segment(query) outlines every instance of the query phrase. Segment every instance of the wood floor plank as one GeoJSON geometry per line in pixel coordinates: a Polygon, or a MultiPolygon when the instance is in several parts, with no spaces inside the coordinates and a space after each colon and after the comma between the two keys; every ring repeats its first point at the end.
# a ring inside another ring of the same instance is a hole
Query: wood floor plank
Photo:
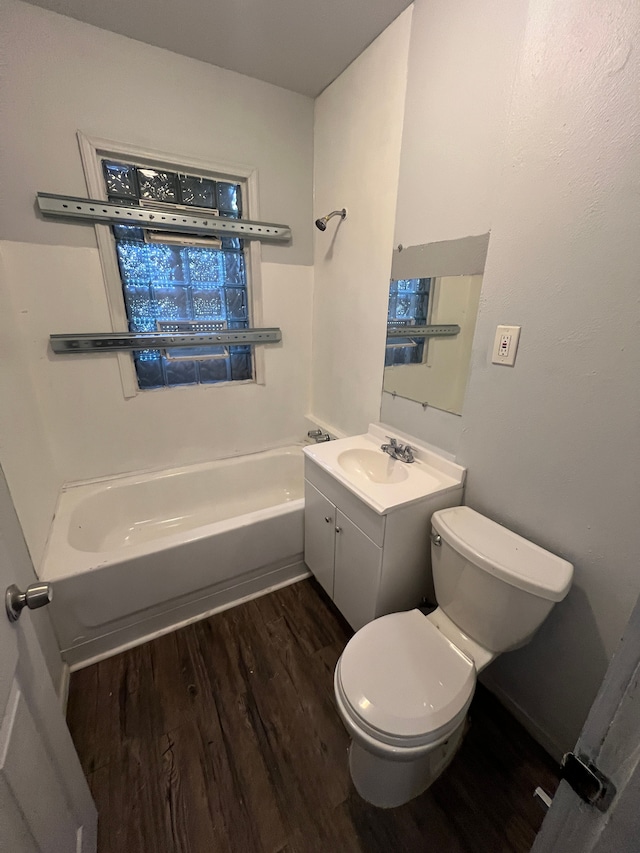
{"type": "Polygon", "coordinates": [[[99,853],[123,853],[161,851],[165,853],[173,853],[174,849],[171,835],[165,822],[163,810],[162,770],[158,755],[157,745],[150,741],[134,752],[123,750],[123,757],[106,765],[95,773],[90,781],[99,815],[99,853]]]}
{"type": "Polygon", "coordinates": [[[100,738],[96,738],[98,719],[98,666],[93,666],[84,668],[73,673],[70,679],[69,691],[67,705],[67,723],[74,736],[74,741],[84,773],[88,776],[101,766],[107,763],[108,759],[101,761],[98,755],[102,742],[100,738]]]}
{"type": "MultiPolygon", "coordinates": [[[[183,644],[189,657],[193,680],[199,687],[191,696],[193,716],[202,734],[204,747],[210,755],[211,773],[217,787],[233,797],[232,812],[236,813],[240,807],[243,811],[239,818],[247,822],[246,811],[250,813],[257,840],[253,849],[271,851],[281,848],[286,835],[283,821],[273,791],[273,783],[248,710],[248,700],[245,692],[228,691],[217,681],[214,662],[208,656],[209,647],[195,632],[181,632],[177,643],[183,644]]],[[[220,811],[229,810],[222,797],[219,802],[220,811]]]]}
{"type": "Polygon", "coordinates": [[[481,685],[471,707],[469,730],[450,768],[425,794],[399,809],[379,810],[366,803],[354,791],[348,772],[348,737],[334,705],[332,672],[352,631],[314,581],[304,581],[216,615],[71,675],[68,722],[99,812],[99,853],[396,853],[524,853],[529,850],[543,817],[531,794],[538,783],[552,792],[557,784],[556,765],[481,685]]]}
{"type": "MultiPolygon", "coordinates": [[[[340,808],[327,813],[323,813],[315,822],[299,822],[292,830],[288,845],[281,853],[330,853],[369,853],[368,849],[362,846],[359,837],[354,833],[348,815],[340,808]]],[[[389,848],[388,853],[394,850],[399,850],[399,848],[389,848]]]]}
{"type": "Polygon", "coordinates": [[[281,812],[286,820],[314,821],[316,812],[324,799],[324,793],[317,781],[316,772],[317,746],[308,733],[306,717],[297,692],[287,673],[283,670],[269,685],[255,680],[249,698],[248,711],[273,782],[274,792],[281,812]],[[311,785],[308,775],[311,768],[314,778],[311,785]]]}
{"type": "Polygon", "coordinates": [[[123,759],[128,757],[127,753],[132,753],[135,759],[142,761],[151,745],[156,743],[163,732],[163,706],[157,694],[153,668],[153,644],[149,643],[132,649],[125,653],[118,662],[122,668],[118,670],[120,686],[118,693],[119,705],[119,722],[120,742],[114,749],[115,756],[119,752],[123,759]]]}
{"type": "Polygon", "coordinates": [[[111,852],[109,837],[109,826],[113,812],[111,805],[111,795],[109,781],[109,765],[107,764],[87,775],[90,790],[98,811],[98,849],[103,853],[111,852]]]}
{"type": "Polygon", "coordinates": [[[154,687],[160,712],[157,721],[161,734],[165,734],[191,721],[190,677],[179,654],[177,639],[178,631],[160,637],[149,645],[154,687]]]}
{"type": "MultiPolygon", "coordinates": [[[[402,851],[407,850],[416,851],[429,849],[426,844],[432,845],[431,826],[428,833],[423,833],[416,824],[410,809],[406,806],[395,809],[378,809],[363,801],[353,789],[342,808],[343,813],[348,819],[347,824],[355,833],[362,850],[372,853],[387,851],[402,851]]],[[[445,838],[447,853],[455,853],[456,849],[453,845],[449,852],[450,834],[445,838]]],[[[438,850],[435,844],[431,849],[438,850]]]]}
{"type": "Polygon", "coordinates": [[[268,628],[272,642],[282,661],[297,696],[300,708],[300,729],[298,736],[307,741],[306,746],[311,753],[317,785],[322,788],[324,801],[332,809],[346,799],[350,789],[350,782],[345,759],[349,742],[348,736],[342,725],[333,700],[332,676],[315,654],[305,654],[292,636],[284,618],[269,623],[268,628]]]}
{"type": "Polygon", "coordinates": [[[165,824],[169,829],[172,849],[179,853],[194,853],[198,851],[226,849],[228,837],[223,815],[219,809],[210,807],[210,774],[207,767],[208,753],[196,725],[192,722],[188,722],[160,738],[162,760],[162,786],[164,794],[165,824]]]}

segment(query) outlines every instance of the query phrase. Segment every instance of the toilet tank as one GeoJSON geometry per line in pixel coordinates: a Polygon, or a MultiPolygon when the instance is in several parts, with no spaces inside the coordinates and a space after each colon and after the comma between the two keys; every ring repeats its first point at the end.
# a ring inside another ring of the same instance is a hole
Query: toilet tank
{"type": "Polygon", "coordinates": [[[526,643],[542,623],[555,603],[563,599],[570,588],[573,572],[572,564],[541,548],[467,507],[455,507],[438,511],[432,517],[432,568],[437,602],[444,613],[464,632],[486,649],[498,653],[514,649],[526,643]]]}

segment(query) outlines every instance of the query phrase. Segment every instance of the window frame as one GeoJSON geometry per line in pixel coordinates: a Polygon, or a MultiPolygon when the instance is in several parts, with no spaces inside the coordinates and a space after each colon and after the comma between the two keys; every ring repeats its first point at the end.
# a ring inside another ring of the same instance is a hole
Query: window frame
{"type": "MultiPolygon", "coordinates": [[[[220,161],[205,161],[97,137],[91,137],[78,130],[77,136],[89,199],[108,200],[102,167],[102,158],[124,161],[131,160],[137,165],[183,172],[191,172],[217,180],[237,182],[242,186],[243,214],[248,219],[259,220],[258,199],[258,170],[251,166],[220,161]]],[[[110,225],[97,223],[94,227],[111,323],[111,331],[121,332],[129,328],[121,276],[117,258],[116,245],[110,225]]],[[[245,255],[247,287],[251,326],[257,328],[263,325],[261,262],[261,246],[258,240],[245,242],[245,255]]],[[[173,392],[189,390],[196,393],[204,393],[219,386],[265,385],[264,348],[256,345],[253,349],[254,379],[167,387],[152,390],[156,392],[173,392]]],[[[140,389],[133,359],[130,353],[116,353],[124,398],[128,399],[143,394],[149,394],[152,389],[140,389]]]]}

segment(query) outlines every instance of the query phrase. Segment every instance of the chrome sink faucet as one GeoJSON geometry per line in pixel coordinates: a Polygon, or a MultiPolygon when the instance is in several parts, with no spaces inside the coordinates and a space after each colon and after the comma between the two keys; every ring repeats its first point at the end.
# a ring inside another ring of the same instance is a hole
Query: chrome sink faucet
{"type": "Polygon", "coordinates": [[[388,454],[394,459],[407,463],[412,463],[415,461],[412,448],[408,445],[404,445],[399,444],[397,439],[389,436],[386,437],[389,439],[389,444],[382,444],[380,449],[384,452],[388,454]]]}

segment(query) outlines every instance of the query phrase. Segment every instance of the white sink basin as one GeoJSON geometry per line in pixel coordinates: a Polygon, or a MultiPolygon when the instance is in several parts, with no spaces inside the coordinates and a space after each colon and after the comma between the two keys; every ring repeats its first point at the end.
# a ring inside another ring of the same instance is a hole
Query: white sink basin
{"type": "Polygon", "coordinates": [[[390,429],[373,423],[366,434],[310,445],[304,448],[305,456],[323,469],[360,498],[379,514],[385,514],[394,508],[422,500],[426,497],[461,488],[464,481],[465,469],[435,452],[432,448],[413,440],[408,436],[396,435],[402,444],[408,444],[413,448],[415,461],[411,464],[394,459],[380,449],[382,444],[386,442],[390,429]]]}
{"type": "Polygon", "coordinates": [[[407,479],[408,473],[406,469],[409,464],[393,458],[380,450],[376,451],[362,448],[355,448],[341,452],[337,457],[337,463],[347,474],[376,483],[398,483],[407,479]]]}

